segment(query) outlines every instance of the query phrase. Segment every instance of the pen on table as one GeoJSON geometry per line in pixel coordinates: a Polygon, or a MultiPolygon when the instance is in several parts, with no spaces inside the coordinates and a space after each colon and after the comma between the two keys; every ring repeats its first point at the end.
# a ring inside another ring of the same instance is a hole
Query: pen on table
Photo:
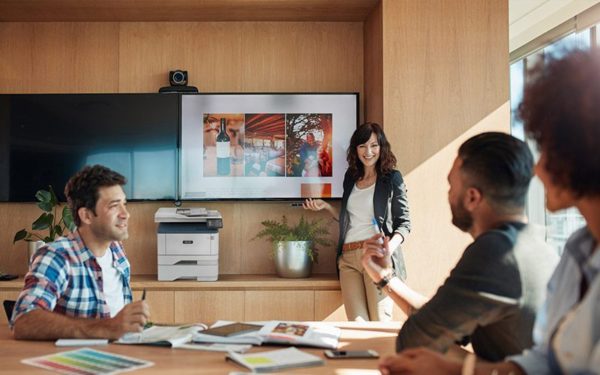
{"type": "Polygon", "coordinates": [[[141,300],[144,301],[146,296],[146,289],[144,288],[142,293],[141,300]]]}

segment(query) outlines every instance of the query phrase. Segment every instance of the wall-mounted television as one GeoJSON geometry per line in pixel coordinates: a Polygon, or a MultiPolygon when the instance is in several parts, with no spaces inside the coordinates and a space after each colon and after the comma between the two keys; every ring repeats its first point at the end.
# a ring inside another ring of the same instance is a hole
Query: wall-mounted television
{"type": "Polygon", "coordinates": [[[346,153],[350,138],[358,123],[358,93],[314,94],[278,94],[182,94],[181,130],[180,200],[245,199],[297,199],[307,197],[330,198],[341,198],[343,191],[343,177],[347,168],[346,153]]]}
{"type": "Polygon", "coordinates": [[[60,199],[64,201],[63,190],[68,178],[83,166],[91,164],[102,164],[115,170],[127,177],[126,193],[129,200],[172,200],[178,198],[177,175],[178,167],[179,95],[158,94],[10,94],[0,95],[0,201],[33,201],[36,191],[52,185],[60,199]]]}

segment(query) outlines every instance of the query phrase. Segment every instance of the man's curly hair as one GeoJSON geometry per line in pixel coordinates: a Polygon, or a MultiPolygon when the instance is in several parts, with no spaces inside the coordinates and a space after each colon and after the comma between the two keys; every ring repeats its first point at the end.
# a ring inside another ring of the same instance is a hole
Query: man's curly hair
{"type": "Polygon", "coordinates": [[[526,133],[537,142],[538,147],[546,157],[545,167],[555,184],[573,191],[578,196],[598,196],[600,192],[600,52],[573,50],[563,58],[558,59],[550,57],[535,66],[530,72],[533,77],[526,87],[523,101],[519,108],[519,116],[524,121],[526,133]]]}
{"type": "Polygon", "coordinates": [[[109,187],[117,185],[123,186],[127,182],[125,177],[118,173],[102,165],[96,165],[92,166],[86,166],[69,179],[65,187],[64,192],[69,206],[72,211],[74,219],[76,225],[79,226],[81,223],[78,213],[79,208],[84,207],[89,209],[96,215],[95,209],[97,201],[99,197],[99,189],[102,187],[109,187]]]}
{"type": "Polygon", "coordinates": [[[397,162],[396,158],[391,149],[391,146],[386,137],[381,126],[378,123],[368,122],[359,126],[352,135],[347,153],[348,170],[356,181],[364,176],[364,167],[358,156],[357,147],[367,142],[373,133],[375,134],[380,148],[379,158],[375,166],[377,174],[380,176],[391,173],[394,169],[397,162]]]}

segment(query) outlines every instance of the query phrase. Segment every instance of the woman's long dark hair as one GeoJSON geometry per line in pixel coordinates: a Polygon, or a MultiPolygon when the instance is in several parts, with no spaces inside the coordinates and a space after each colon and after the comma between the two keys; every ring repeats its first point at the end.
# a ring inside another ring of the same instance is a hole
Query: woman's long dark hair
{"type": "Polygon", "coordinates": [[[348,170],[356,181],[364,176],[364,166],[358,157],[357,148],[358,146],[367,142],[371,136],[371,134],[375,134],[380,148],[380,155],[375,167],[378,177],[392,172],[396,166],[397,160],[385,135],[382,128],[378,123],[368,122],[359,126],[352,135],[347,153],[348,170]]]}

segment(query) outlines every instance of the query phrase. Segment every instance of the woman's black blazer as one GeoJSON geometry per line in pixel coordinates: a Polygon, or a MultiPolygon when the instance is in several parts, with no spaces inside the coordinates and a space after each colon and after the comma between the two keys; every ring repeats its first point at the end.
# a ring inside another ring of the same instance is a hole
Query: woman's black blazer
{"type": "MultiPolygon", "coordinates": [[[[391,237],[394,233],[398,233],[406,240],[411,228],[407,198],[406,189],[402,175],[399,171],[395,170],[390,173],[377,177],[373,199],[374,215],[380,228],[386,236],[391,237]]],[[[356,182],[347,170],[344,178],[343,187],[343,193],[339,224],[339,238],[337,250],[337,258],[341,256],[342,248],[349,225],[347,206],[348,199],[356,182]]],[[[398,277],[403,280],[406,279],[406,270],[402,253],[400,247],[392,254],[392,263],[398,277]]]]}

